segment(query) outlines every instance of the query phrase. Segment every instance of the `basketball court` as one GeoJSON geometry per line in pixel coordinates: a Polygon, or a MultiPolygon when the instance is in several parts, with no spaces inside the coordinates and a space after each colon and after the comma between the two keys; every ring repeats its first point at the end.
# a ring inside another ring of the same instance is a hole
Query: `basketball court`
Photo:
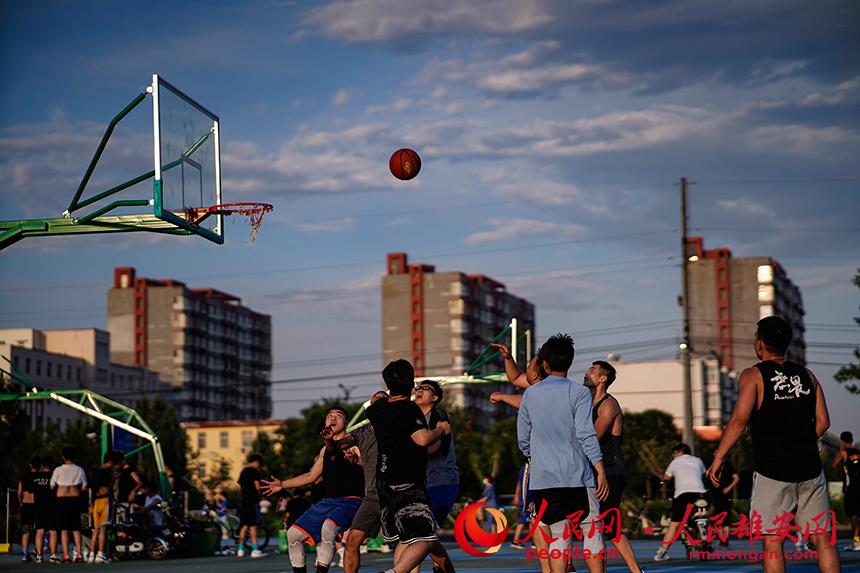
{"type": "MultiPolygon", "coordinates": [[[[69,564],[61,566],[63,571],[90,571],[104,567],[114,572],[130,572],[141,573],[154,570],[165,573],[191,573],[195,572],[214,573],[278,573],[291,570],[288,558],[270,551],[265,558],[253,560],[231,556],[219,556],[185,559],[169,559],[156,562],[144,559],[125,562],[113,562],[107,565],[69,564]]],[[[670,573],[708,571],[725,571],[749,573],[761,571],[761,564],[740,560],[710,561],[691,561],[684,558],[682,548],[674,545],[669,553],[672,559],[666,562],[655,563],[651,560],[659,543],[655,540],[633,541],[634,549],[648,573],[670,573]]],[[[497,554],[482,558],[467,556],[449,537],[445,544],[453,560],[458,573],[472,573],[496,571],[510,573],[523,573],[539,571],[538,566],[527,563],[525,552],[504,546],[497,554]]],[[[12,573],[49,569],[53,570],[56,566],[44,564],[21,563],[19,555],[0,556],[0,570],[12,573]]],[[[391,554],[370,553],[362,556],[361,572],[376,573],[391,566],[391,554]]],[[[840,552],[843,572],[860,571],[860,552],[840,552]]],[[[787,563],[787,570],[793,573],[811,573],[819,571],[814,561],[806,560],[787,563]]],[[[628,570],[620,560],[610,560],[607,573],[622,573],[628,570]]],[[[583,562],[577,562],[577,570],[581,572],[587,571],[583,562]]],[[[421,570],[428,573],[432,568],[426,563],[421,570]]],[[[343,569],[333,566],[330,572],[335,573],[343,569]]],[[[741,544],[735,544],[731,548],[741,550],[741,544]]],[[[840,546],[848,541],[840,539],[840,546]]],[[[312,564],[312,556],[308,557],[308,563],[312,564]]]]}

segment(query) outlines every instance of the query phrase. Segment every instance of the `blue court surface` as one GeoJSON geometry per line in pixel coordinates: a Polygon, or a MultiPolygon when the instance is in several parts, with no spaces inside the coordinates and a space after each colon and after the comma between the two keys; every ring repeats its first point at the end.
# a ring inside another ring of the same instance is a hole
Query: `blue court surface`
{"type": "MultiPolygon", "coordinates": [[[[0,555],[0,571],[6,572],[43,571],[83,571],[100,570],[118,572],[201,573],[235,572],[240,573],[269,573],[292,572],[287,556],[275,554],[271,548],[265,558],[253,560],[231,556],[216,556],[203,558],[171,559],[156,562],[144,559],[124,562],[114,562],[105,565],[73,564],[61,565],[22,563],[19,555],[0,555]]],[[[761,565],[744,560],[692,561],[685,558],[682,545],[676,544],[670,549],[670,561],[655,563],[652,559],[657,546],[657,541],[633,541],[634,550],[648,573],[711,571],[752,572],[761,571],[761,565]]],[[[527,573],[540,571],[536,562],[527,563],[525,552],[504,546],[496,555],[480,558],[467,555],[451,540],[445,542],[458,573],[494,572],[527,573]]],[[[362,556],[362,572],[376,573],[391,566],[391,554],[370,553],[362,556]]],[[[860,572],[860,552],[850,552],[840,551],[843,572],[860,572]]],[[[787,572],[810,573],[819,571],[814,560],[787,561],[787,572]]],[[[622,573],[628,570],[620,560],[615,559],[608,562],[607,572],[612,573],[622,573]]],[[[574,560],[578,572],[588,571],[583,562],[574,560]]],[[[308,554],[308,570],[313,571],[313,554],[308,554]]],[[[423,572],[429,573],[432,568],[427,561],[422,568],[423,572]]],[[[743,547],[739,542],[729,548],[740,551],[743,547]]],[[[342,571],[339,567],[331,567],[331,573],[342,571]]],[[[843,546],[847,540],[840,540],[839,547],[843,546]]]]}

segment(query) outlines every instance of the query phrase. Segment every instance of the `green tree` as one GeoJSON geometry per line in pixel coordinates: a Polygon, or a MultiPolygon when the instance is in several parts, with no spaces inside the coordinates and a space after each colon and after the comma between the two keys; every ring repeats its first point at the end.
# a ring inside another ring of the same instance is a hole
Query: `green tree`
{"type": "MultiPolygon", "coordinates": [[[[175,476],[187,482],[190,477],[188,466],[189,445],[186,432],[181,426],[178,416],[173,406],[159,397],[151,398],[146,397],[138,403],[136,410],[151,428],[158,438],[165,464],[173,470],[175,476]]],[[[153,453],[147,448],[140,452],[137,459],[139,470],[149,479],[157,479],[158,474],[153,453]]]]}
{"type": "MultiPolygon", "coordinates": [[[[628,491],[654,498],[664,472],[672,457],[671,448],[680,441],[678,430],[674,424],[671,414],[659,410],[652,409],[637,413],[625,413],[624,418],[622,452],[628,472],[628,491]]],[[[665,496],[665,491],[661,489],[660,494],[665,496]]]]}
{"type": "MultiPolygon", "coordinates": [[[[860,384],[851,382],[860,380],[860,347],[854,349],[854,356],[858,359],[858,363],[850,363],[840,368],[837,372],[834,377],[840,384],[845,384],[845,389],[852,394],[860,394],[860,384]]],[[[853,283],[860,289],[860,268],[853,278],[853,283]]],[[[853,318],[857,324],[860,325],[860,317],[853,318]]]]}

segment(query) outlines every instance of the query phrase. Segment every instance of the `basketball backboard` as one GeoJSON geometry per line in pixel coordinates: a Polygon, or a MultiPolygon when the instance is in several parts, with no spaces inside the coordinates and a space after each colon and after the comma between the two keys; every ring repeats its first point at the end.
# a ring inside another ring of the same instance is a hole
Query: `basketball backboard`
{"type": "Polygon", "coordinates": [[[119,113],[110,122],[72,200],[61,218],[0,221],[0,249],[29,236],[63,235],[68,234],[145,231],[181,235],[196,234],[218,244],[224,243],[224,214],[230,214],[231,210],[215,208],[224,203],[221,190],[220,123],[218,116],[158,75],[153,73],[151,84],[119,113]],[[86,188],[116,126],[148,97],[152,98],[152,141],[153,169],[99,193],[84,195],[86,188]],[[152,193],[142,192],[140,184],[152,179],[152,193]],[[126,197],[117,200],[118,195],[124,192],[126,197]]]}

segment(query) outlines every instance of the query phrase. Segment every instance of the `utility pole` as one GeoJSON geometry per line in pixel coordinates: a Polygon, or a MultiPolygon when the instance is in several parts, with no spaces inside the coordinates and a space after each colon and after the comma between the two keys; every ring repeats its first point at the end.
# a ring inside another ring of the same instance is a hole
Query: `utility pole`
{"type": "Polygon", "coordinates": [[[683,176],[680,181],[681,201],[681,244],[682,254],[681,261],[683,317],[683,338],[680,346],[683,358],[683,404],[684,412],[683,435],[683,442],[694,449],[691,368],[690,314],[689,291],[689,278],[688,274],[689,256],[687,244],[687,211],[686,196],[688,181],[683,176]]]}

